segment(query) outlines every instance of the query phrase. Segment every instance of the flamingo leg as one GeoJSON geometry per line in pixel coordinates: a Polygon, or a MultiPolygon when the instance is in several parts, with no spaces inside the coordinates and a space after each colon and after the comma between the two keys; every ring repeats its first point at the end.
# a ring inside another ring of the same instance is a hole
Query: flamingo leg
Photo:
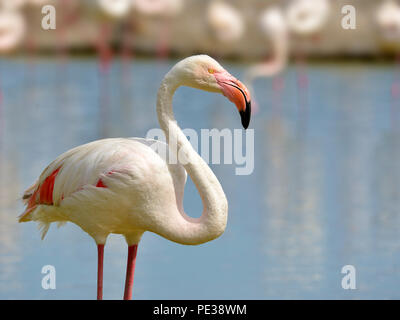
{"type": "Polygon", "coordinates": [[[99,244],[97,245],[98,249],[98,265],[97,284],[97,300],[102,300],[103,296],[103,266],[104,248],[104,244],[99,244]]]}
{"type": "Polygon", "coordinates": [[[136,244],[134,245],[128,246],[127,270],[126,274],[125,287],[124,296],[124,300],[130,300],[132,299],[132,295],[134,278],[134,274],[136,259],[138,245],[136,244]]]}

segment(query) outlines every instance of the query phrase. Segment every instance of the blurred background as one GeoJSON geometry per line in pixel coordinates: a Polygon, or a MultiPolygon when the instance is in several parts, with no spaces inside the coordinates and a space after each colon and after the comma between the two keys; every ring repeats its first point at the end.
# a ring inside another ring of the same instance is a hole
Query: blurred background
{"type": "MultiPolygon", "coordinates": [[[[400,299],[400,138],[399,123],[400,89],[400,1],[348,0],[292,0],[288,1],[246,0],[0,0],[0,299],[95,299],[96,290],[97,249],[91,238],[72,223],[58,229],[53,225],[43,242],[34,223],[17,224],[17,217],[23,210],[21,195],[56,156],[75,146],[105,137],[145,136],[148,130],[158,127],[155,106],[158,86],[165,73],[181,58],[198,52],[211,55],[236,77],[244,81],[252,93],[254,107],[250,128],[255,129],[255,168],[250,176],[235,176],[235,164],[211,165],[228,198],[229,214],[227,230],[219,239],[196,247],[182,246],[148,233],[143,236],[139,249],[135,276],[134,299],[400,299]],[[56,290],[44,290],[41,286],[43,265],[55,265],[57,284],[56,290]],[[356,290],[344,290],[341,285],[345,264],[356,267],[356,290]],[[53,8],[56,14],[55,30],[50,17],[53,8]]],[[[239,117],[225,97],[182,87],[173,98],[175,115],[182,128],[192,128],[199,132],[203,128],[241,128],[239,117]]],[[[105,247],[104,299],[122,299],[125,273],[126,245],[122,237],[113,234],[105,247]]],[[[194,216],[201,213],[201,201],[192,183],[188,180],[184,201],[185,211],[194,216]]]]}

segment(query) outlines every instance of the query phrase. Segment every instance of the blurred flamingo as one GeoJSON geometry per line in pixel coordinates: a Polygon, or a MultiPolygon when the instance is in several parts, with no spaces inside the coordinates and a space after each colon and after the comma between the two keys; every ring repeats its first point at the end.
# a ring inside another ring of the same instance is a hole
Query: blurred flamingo
{"type": "Polygon", "coordinates": [[[102,23],[100,31],[99,38],[98,46],[100,58],[100,67],[102,72],[108,72],[109,64],[112,56],[111,49],[109,45],[110,40],[111,36],[111,23],[126,16],[130,10],[132,4],[132,0],[98,0],[99,6],[103,14],[101,18],[102,18],[102,23]]]}
{"type": "MultiPolygon", "coordinates": [[[[21,14],[17,10],[6,9],[3,7],[0,12],[0,53],[8,53],[17,47],[21,41],[24,35],[25,31],[25,22],[21,14]]],[[[3,105],[3,96],[2,89],[0,83],[0,139],[3,132],[3,105]]],[[[1,140],[0,142],[0,148],[1,146],[1,140]]]]}
{"type": "Polygon", "coordinates": [[[132,4],[132,0],[98,0],[99,5],[102,10],[108,15],[114,18],[119,18],[125,16],[130,9],[132,4]]]}
{"type": "Polygon", "coordinates": [[[25,21],[21,13],[18,11],[3,9],[0,12],[0,53],[8,52],[16,48],[21,41],[24,35],[25,31],[25,21]]]}
{"type": "MultiPolygon", "coordinates": [[[[267,61],[251,66],[247,71],[245,77],[245,83],[251,93],[254,113],[258,111],[259,105],[257,101],[253,87],[253,83],[256,78],[263,77],[272,77],[277,75],[284,69],[287,64],[289,43],[288,38],[288,31],[285,19],[282,10],[277,7],[273,7],[264,10],[260,17],[259,23],[262,31],[267,41],[269,41],[271,45],[271,56],[267,61]]],[[[279,78],[274,78],[274,90],[281,91],[283,84],[283,79],[279,78]]]]}
{"type": "Polygon", "coordinates": [[[157,95],[157,111],[159,123],[167,138],[168,145],[156,140],[136,138],[125,139],[121,138],[99,140],[71,149],[57,158],[42,173],[36,183],[25,192],[23,198],[26,204],[26,210],[19,218],[19,222],[38,221],[42,229],[42,239],[52,222],[63,223],[70,221],[79,226],[94,239],[98,247],[98,275],[97,298],[102,300],[103,274],[103,251],[109,233],[123,234],[128,245],[128,257],[124,299],[131,299],[134,273],[138,243],[145,231],[153,232],[167,239],[181,244],[196,245],[210,241],[220,236],[226,227],[228,205],[222,187],[210,168],[193,148],[174,118],[172,103],[174,92],[181,86],[187,86],[207,91],[221,93],[235,104],[240,114],[243,127],[247,128],[250,121],[251,109],[249,92],[244,85],[223,69],[217,61],[205,55],[187,57],[175,65],[163,79],[157,95]],[[183,195],[187,171],[201,196],[204,209],[201,218],[192,218],[183,211],[183,195]]]}
{"type": "Polygon", "coordinates": [[[289,28],[296,34],[300,36],[306,37],[314,34],[320,30],[326,22],[330,12],[330,5],[329,0],[315,0],[311,1],[307,0],[293,0],[289,5],[287,9],[287,20],[289,28]]]}
{"type": "Polygon", "coordinates": [[[2,9],[9,10],[18,10],[20,9],[26,4],[28,0],[0,0],[0,6],[2,9]]]}
{"type": "Polygon", "coordinates": [[[132,4],[132,0],[97,0],[102,13],[97,48],[99,56],[100,94],[100,136],[105,137],[109,135],[106,119],[108,119],[109,97],[109,71],[113,54],[112,49],[110,45],[112,33],[112,24],[116,21],[125,17],[130,11],[132,4]]]}
{"type": "Polygon", "coordinates": [[[157,19],[159,30],[159,37],[157,46],[157,55],[160,59],[164,59],[168,55],[170,39],[171,29],[171,25],[174,17],[175,17],[183,10],[184,2],[183,0],[134,0],[134,7],[137,13],[143,16],[157,19]]]}
{"type": "Polygon", "coordinates": [[[216,39],[223,45],[236,43],[242,36],[244,32],[244,23],[243,18],[239,11],[232,6],[228,4],[224,1],[218,0],[213,0],[210,4],[208,8],[207,15],[207,20],[210,27],[216,39]]]}
{"type": "Polygon", "coordinates": [[[397,52],[396,67],[391,89],[391,95],[392,99],[391,108],[391,124],[393,129],[398,128],[398,114],[400,94],[400,71],[399,73],[400,65],[400,57],[399,53],[400,47],[400,5],[395,1],[391,0],[387,0],[380,4],[379,8],[377,9],[375,19],[381,34],[381,38],[385,46],[392,46],[397,52]]]}
{"type": "MultiPolygon", "coordinates": [[[[330,5],[329,0],[316,0],[312,1],[306,0],[292,0],[287,8],[286,17],[289,30],[296,36],[302,38],[303,42],[308,39],[318,40],[318,33],[326,23],[330,12],[330,5]]],[[[299,95],[300,117],[305,121],[307,117],[306,115],[308,106],[308,78],[305,66],[304,48],[299,48],[296,54],[297,72],[297,84],[299,95]]],[[[303,125],[306,126],[304,121],[303,125]]]]}
{"type": "Polygon", "coordinates": [[[380,4],[380,5],[376,12],[376,21],[379,28],[381,32],[381,34],[385,41],[390,41],[399,42],[400,38],[400,5],[396,1],[392,0],[387,0],[380,4]]]}

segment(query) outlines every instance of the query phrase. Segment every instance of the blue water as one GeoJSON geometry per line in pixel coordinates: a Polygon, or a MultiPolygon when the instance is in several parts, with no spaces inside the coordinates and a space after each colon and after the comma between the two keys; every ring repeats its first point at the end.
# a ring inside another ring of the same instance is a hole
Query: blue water
{"type": "MultiPolygon", "coordinates": [[[[254,85],[260,110],[252,119],[251,126],[255,131],[255,165],[253,174],[245,176],[235,175],[236,164],[211,165],[223,187],[229,201],[229,218],[226,232],[217,240],[195,247],[178,245],[151,233],[145,233],[139,246],[133,296],[138,299],[377,299],[400,298],[400,136],[395,119],[396,101],[391,98],[390,91],[396,70],[392,65],[346,64],[312,64],[307,67],[309,90],[297,90],[296,67],[291,65],[282,76],[283,90],[274,89],[272,79],[258,79],[254,85]],[[352,264],[356,269],[356,290],[344,290],[341,285],[342,277],[341,268],[352,264]]],[[[71,59],[64,64],[45,58],[31,61],[16,59],[0,61],[0,85],[3,97],[0,110],[0,299],[94,299],[96,295],[96,279],[97,253],[94,241],[76,226],[70,223],[60,229],[52,226],[43,242],[34,223],[17,224],[16,216],[24,210],[19,198],[24,190],[31,185],[50,161],[69,148],[107,136],[145,136],[148,130],[158,126],[155,108],[156,94],[159,83],[174,61],[135,60],[127,66],[115,61],[107,80],[99,76],[97,61],[93,59],[71,59]],[[43,265],[53,265],[56,269],[56,290],[44,290],[41,285],[43,265]]],[[[203,128],[240,128],[240,119],[234,107],[224,97],[187,88],[180,88],[174,99],[176,118],[183,128],[192,128],[198,131],[203,128]]],[[[105,251],[104,299],[118,299],[122,298],[125,273],[126,245],[121,236],[114,235],[109,238],[105,251]]],[[[201,201],[190,181],[185,192],[185,211],[197,217],[201,211],[201,201]]],[[[222,63],[233,74],[242,79],[247,64],[222,63]]]]}

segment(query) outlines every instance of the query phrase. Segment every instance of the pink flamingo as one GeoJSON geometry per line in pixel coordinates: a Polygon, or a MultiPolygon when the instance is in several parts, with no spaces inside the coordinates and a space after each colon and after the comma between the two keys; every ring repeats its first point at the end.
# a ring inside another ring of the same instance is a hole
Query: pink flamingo
{"type": "Polygon", "coordinates": [[[206,55],[188,57],[175,65],[164,78],[159,89],[157,99],[157,111],[159,123],[167,138],[168,145],[155,140],[136,138],[117,138],[100,140],[76,147],[59,156],[43,171],[36,183],[25,192],[23,198],[26,204],[26,210],[19,218],[19,222],[38,221],[42,229],[42,239],[52,222],[63,223],[69,221],[79,226],[95,240],[98,248],[98,275],[97,298],[102,300],[103,268],[103,252],[107,237],[110,233],[123,234],[128,245],[128,255],[124,299],[131,299],[137,250],[142,234],[146,231],[153,232],[169,240],[186,245],[198,245],[212,240],[220,236],[226,228],[228,204],[224,193],[218,180],[209,167],[193,148],[174,118],[172,104],[173,95],[179,86],[187,86],[211,92],[221,93],[235,104],[240,114],[243,127],[247,128],[250,122],[251,106],[249,93],[245,86],[221,67],[218,62],[206,55]],[[192,218],[183,211],[183,195],[187,171],[200,194],[204,209],[201,218],[192,218]]]}

